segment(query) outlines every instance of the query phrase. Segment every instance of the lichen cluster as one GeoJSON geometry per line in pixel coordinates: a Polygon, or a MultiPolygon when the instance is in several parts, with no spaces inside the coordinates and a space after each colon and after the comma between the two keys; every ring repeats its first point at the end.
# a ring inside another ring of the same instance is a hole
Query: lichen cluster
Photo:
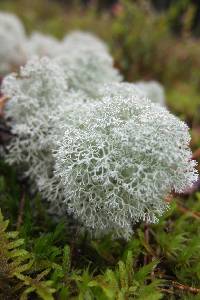
{"type": "Polygon", "coordinates": [[[9,99],[5,108],[5,117],[14,137],[8,148],[6,159],[10,164],[16,164],[30,180],[33,189],[40,191],[43,198],[48,200],[57,213],[66,214],[72,214],[93,236],[100,236],[109,233],[114,237],[122,237],[128,239],[132,233],[132,225],[140,221],[151,222],[156,222],[158,217],[169,207],[165,201],[166,196],[173,191],[181,192],[186,188],[190,187],[197,178],[195,166],[189,146],[190,138],[187,125],[171,114],[164,106],[164,94],[162,88],[156,83],[129,83],[121,82],[122,78],[117,70],[113,66],[113,61],[105,44],[95,37],[87,33],[76,32],[66,36],[62,42],[51,40],[55,47],[50,50],[58,49],[52,54],[46,53],[42,43],[46,44],[48,49],[50,41],[46,43],[47,39],[37,35],[33,35],[29,46],[32,50],[31,58],[35,51],[42,58],[32,58],[15,74],[8,75],[3,82],[2,91],[9,99]]]}
{"type": "Polygon", "coordinates": [[[60,140],[58,149],[55,154],[56,162],[55,170],[64,186],[64,200],[70,212],[97,236],[109,232],[114,232],[115,236],[129,238],[132,233],[132,225],[140,220],[155,223],[167,207],[166,197],[171,191],[182,192],[196,180],[196,174],[194,170],[195,162],[191,160],[191,152],[188,146],[190,139],[187,126],[159,105],[155,105],[145,98],[141,98],[140,93],[136,91],[125,98],[119,93],[117,97],[109,96],[103,98],[101,103],[95,104],[86,121],[75,127],[71,127],[66,130],[64,137],[60,140]]]}
{"type": "Polygon", "coordinates": [[[21,64],[25,63],[25,47],[24,47],[26,39],[25,35],[25,31],[23,26],[19,19],[15,16],[8,13],[4,13],[0,12],[0,68],[0,74],[3,75],[7,73],[16,69],[21,64]]]}
{"type": "Polygon", "coordinates": [[[147,98],[148,98],[152,101],[156,103],[158,103],[163,106],[165,105],[165,95],[164,90],[162,86],[162,85],[155,81],[149,81],[147,82],[143,81],[139,81],[141,82],[136,82],[137,87],[141,89],[141,90],[147,98]]]}

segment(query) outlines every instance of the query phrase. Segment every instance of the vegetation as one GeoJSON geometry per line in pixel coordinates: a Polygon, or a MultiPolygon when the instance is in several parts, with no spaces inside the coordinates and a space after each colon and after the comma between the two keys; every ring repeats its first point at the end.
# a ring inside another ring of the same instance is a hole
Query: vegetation
{"type": "MultiPolygon", "coordinates": [[[[48,209],[48,205],[42,201],[39,194],[32,193],[27,182],[15,170],[1,161],[0,166],[0,200],[1,204],[0,225],[0,300],[21,299],[40,299],[47,300],[84,299],[116,300],[131,299],[148,300],[167,299],[200,300],[200,201],[199,182],[194,188],[181,195],[174,195],[169,199],[170,208],[156,225],[138,224],[134,229],[134,233],[129,242],[120,239],[113,241],[109,235],[102,239],[91,239],[70,219],[62,218],[58,220],[48,209]]],[[[11,0],[1,0],[0,9],[12,11],[21,17],[26,26],[27,32],[38,29],[60,38],[72,29],[83,29],[93,31],[109,43],[115,58],[115,63],[129,81],[140,79],[156,79],[163,83],[167,90],[167,101],[169,109],[187,122],[191,129],[193,156],[200,162],[200,120],[199,116],[200,98],[199,82],[200,78],[199,57],[200,41],[192,36],[190,29],[194,14],[193,5],[187,5],[183,15],[181,28],[178,38],[174,32],[172,24],[176,24],[176,16],[180,13],[180,3],[186,1],[177,1],[179,5],[173,6],[164,14],[158,14],[150,8],[148,1],[123,1],[121,5],[110,11],[97,12],[95,7],[90,7],[86,10],[76,4],[72,7],[62,6],[53,1],[49,6],[47,1],[11,0]]],[[[2,128],[0,136],[2,141],[7,137],[2,128]]]]}
{"type": "Polygon", "coordinates": [[[39,196],[31,197],[25,189],[23,183],[18,181],[15,173],[1,162],[1,203],[3,213],[10,216],[9,230],[7,229],[8,221],[4,220],[2,214],[0,220],[0,249],[1,254],[0,273],[0,299],[63,299],[199,299],[200,272],[199,227],[200,193],[193,194],[183,205],[183,199],[176,197],[172,201],[170,210],[161,218],[159,224],[151,226],[145,225],[138,226],[132,239],[128,243],[121,240],[112,241],[109,236],[101,240],[90,240],[79,230],[75,233],[69,223],[63,220],[58,223],[48,214],[39,196]],[[29,294],[34,298],[27,298],[29,294]]]}

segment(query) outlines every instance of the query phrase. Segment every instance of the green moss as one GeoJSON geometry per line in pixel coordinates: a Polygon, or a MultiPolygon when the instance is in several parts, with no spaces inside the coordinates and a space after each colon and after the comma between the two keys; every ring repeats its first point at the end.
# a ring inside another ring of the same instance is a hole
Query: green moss
{"type": "Polygon", "coordinates": [[[2,270],[3,265],[0,263],[0,292],[3,298],[5,292],[8,299],[19,299],[36,299],[126,299],[198,299],[196,292],[191,292],[190,288],[198,289],[200,285],[200,244],[199,237],[200,231],[199,227],[200,193],[189,196],[186,202],[180,197],[173,200],[170,210],[161,218],[159,223],[155,225],[137,225],[132,239],[128,242],[121,240],[112,241],[109,235],[102,240],[90,240],[80,231],[78,226],[68,217],[59,222],[48,214],[46,205],[37,197],[30,196],[27,189],[18,182],[17,177],[13,169],[1,162],[1,171],[3,170],[0,187],[0,199],[2,209],[10,219],[10,229],[15,230],[20,213],[20,192],[17,198],[12,191],[23,190],[25,198],[25,203],[21,223],[18,228],[19,232],[11,233],[7,228],[8,224],[1,215],[0,224],[0,238],[1,260],[6,261],[10,276],[2,270]],[[19,273],[13,271],[14,264],[19,265],[19,273]],[[9,178],[13,172],[13,181],[11,190],[9,178]],[[13,202],[17,204],[13,211],[13,202]],[[185,289],[179,288],[181,284],[185,289]]]}

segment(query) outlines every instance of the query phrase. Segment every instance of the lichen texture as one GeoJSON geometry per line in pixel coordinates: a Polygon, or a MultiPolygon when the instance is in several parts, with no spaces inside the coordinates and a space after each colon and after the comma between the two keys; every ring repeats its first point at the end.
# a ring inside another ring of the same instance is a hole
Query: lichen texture
{"type": "Polygon", "coordinates": [[[93,233],[97,236],[111,232],[116,236],[129,238],[132,233],[132,225],[141,220],[147,222],[155,222],[168,206],[165,197],[172,191],[181,192],[196,180],[195,162],[191,158],[191,152],[188,146],[190,139],[187,125],[159,105],[154,104],[141,95],[137,90],[128,97],[123,97],[123,83],[122,85],[122,93],[117,96],[106,96],[100,103],[95,105],[87,120],[75,128],[70,128],[65,131],[65,137],[61,140],[56,155],[56,174],[62,182],[65,190],[65,201],[69,211],[93,233]]]}

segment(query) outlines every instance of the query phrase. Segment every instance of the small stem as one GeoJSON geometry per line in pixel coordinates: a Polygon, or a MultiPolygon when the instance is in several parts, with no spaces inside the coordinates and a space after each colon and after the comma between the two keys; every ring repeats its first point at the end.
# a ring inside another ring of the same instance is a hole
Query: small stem
{"type": "Polygon", "coordinates": [[[198,149],[194,152],[192,157],[193,159],[197,159],[200,158],[200,148],[198,149]]]}
{"type": "Polygon", "coordinates": [[[192,211],[189,209],[181,205],[179,201],[177,201],[177,208],[178,208],[180,212],[186,213],[191,216],[198,220],[200,220],[200,213],[192,211]]]}
{"type": "Polygon", "coordinates": [[[16,224],[17,230],[19,230],[21,225],[23,221],[24,210],[25,200],[25,194],[23,191],[22,196],[20,201],[19,212],[19,213],[17,221],[17,226],[16,224]]]}
{"type": "Polygon", "coordinates": [[[185,285],[182,284],[175,281],[173,281],[171,282],[174,287],[178,289],[188,291],[192,293],[196,293],[194,294],[200,293],[200,288],[196,288],[185,285]]]}
{"type": "MultiPolygon", "coordinates": [[[[144,234],[145,244],[148,245],[149,245],[149,224],[147,223],[145,223],[144,228],[144,234]]],[[[144,259],[144,265],[148,264],[149,258],[148,254],[145,254],[144,259]]]]}
{"type": "Polygon", "coordinates": [[[174,292],[170,290],[162,288],[163,289],[159,289],[161,292],[170,294],[174,294],[174,292]]]}
{"type": "Polygon", "coordinates": [[[1,96],[3,97],[0,97],[0,116],[3,115],[3,111],[6,101],[10,98],[6,96],[1,96]]]}

